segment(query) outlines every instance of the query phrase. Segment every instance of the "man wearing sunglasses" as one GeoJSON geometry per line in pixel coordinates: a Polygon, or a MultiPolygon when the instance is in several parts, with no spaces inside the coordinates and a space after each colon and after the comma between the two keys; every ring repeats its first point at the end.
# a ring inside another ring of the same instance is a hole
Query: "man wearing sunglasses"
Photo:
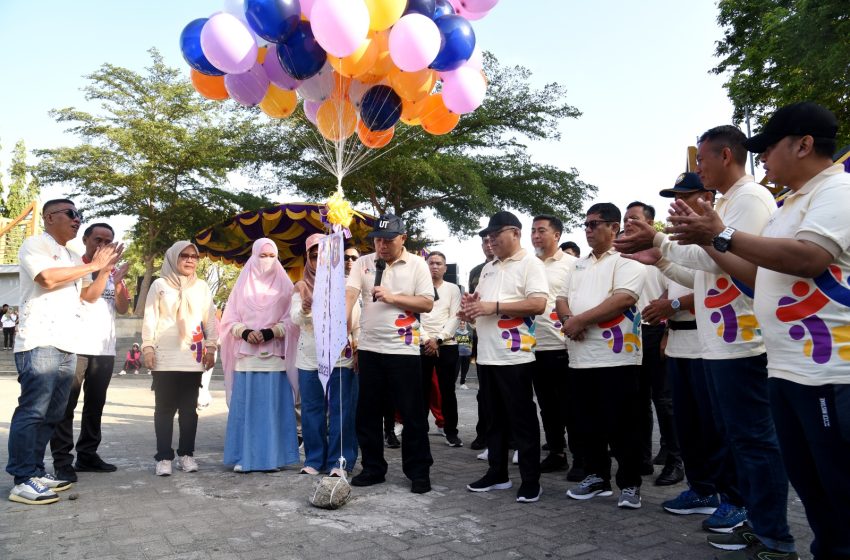
{"type": "Polygon", "coordinates": [[[10,425],[8,442],[9,458],[6,471],[14,477],[15,484],[9,496],[10,501],[33,505],[49,504],[60,500],[55,491],[67,490],[72,483],[46,473],[43,459],[47,445],[56,425],[64,416],[75,371],[82,327],[81,314],[81,279],[92,273],[111,270],[121,253],[113,244],[97,249],[89,264],[77,264],[80,260],[65,247],[76,236],[82,217],[71,200],[57,199],[46,202],[43,207],[44,233],[26,239],[19,252],[21,308],[19,330],[14,349],[21,394],[10,425]]]}

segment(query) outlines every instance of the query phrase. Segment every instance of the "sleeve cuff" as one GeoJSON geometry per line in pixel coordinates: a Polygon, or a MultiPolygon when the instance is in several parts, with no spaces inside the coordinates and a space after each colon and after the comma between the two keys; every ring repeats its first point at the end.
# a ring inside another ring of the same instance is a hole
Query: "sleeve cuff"
{"type": "Polygon", "coordinates": [[[800,231],[795,235],[795,239],[803,241],[808,241],[822,248],[831,254],[833,258],[837,258],[843,251],[840,245],[831,239],[817,233],[810,231],[800,231]]]}

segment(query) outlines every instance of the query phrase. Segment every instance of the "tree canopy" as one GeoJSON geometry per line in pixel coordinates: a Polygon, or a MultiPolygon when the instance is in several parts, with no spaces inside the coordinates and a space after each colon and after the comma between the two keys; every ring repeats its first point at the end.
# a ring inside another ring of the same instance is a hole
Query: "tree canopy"
{"type": "Polygon", "coordinates": [[[842,125],[839,129],[839,146],[850,143],[850,20],[847,0],[719,0],[718,22],[724,30],[724,38],[716,44],[716,56],[722,60],[712,71],[717,74],[729,74],[725,86],[735,106],[735,119],[740,123],[747,108],[761,123],[778,107],[798,101],[808,100],[816,102],[832,110],[842,125]]]}

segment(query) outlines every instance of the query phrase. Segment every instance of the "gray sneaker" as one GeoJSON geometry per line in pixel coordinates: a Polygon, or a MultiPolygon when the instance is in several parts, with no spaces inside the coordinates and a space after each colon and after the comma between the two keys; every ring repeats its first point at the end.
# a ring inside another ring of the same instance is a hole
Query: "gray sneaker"
{"type": "Polygon", "coordinates": [[[623,508],[637,509],[641,508],[641,502],[640,489],[637,487],[628,487],[622,489],[618,502],[618,507],[623,508]]]}
{"type": "Polygon", "coordinates": [[[59,496],[49,488],[42,483],[40,477],[32,477],[22,483],[14,486],[9,496],[10,501],[32,505],[42,505],[54,503],[59,501],[59,496]]]}
{"type": "Polygon", "coordinates": [[[603,480],[595,474],[590,474],[584,480],[577,485],[566,492],[566,496],[579,500],[584,500],[592,498],[596,496],[610,496],[613,494],[610,483],[611,482],[603,480]]]}

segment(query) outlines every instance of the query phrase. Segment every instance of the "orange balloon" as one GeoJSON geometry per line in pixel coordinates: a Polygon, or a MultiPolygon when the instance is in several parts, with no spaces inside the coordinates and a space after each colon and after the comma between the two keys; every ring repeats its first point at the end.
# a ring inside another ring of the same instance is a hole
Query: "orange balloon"
{"type": "Polygon", "coordinates": [[[395,66],[389,53],[389,31],[376,32],[372,39],[376,44],[377,56],[372,69],[372,73],[387,75],[391,70],[395,66]]]}
{"type": "Polygon", "coordinates": [[[394,127],[380,131],[370,131],[361,120],[357,125],[357,134],[361,141],[366,147],[375,149],[384,147],[391,141],[394,136],[394,127]]]}
{"type": "Polygon", "coordinates": [[[428,68],[414,72],[406,72],[394,67],[388,75],[389,82],[395,91],[401,98],[416,101],[423,99],[431,93],[436,83],[436,73],[432,70],[428,68]]]}
{"type": "Polygon", "coordinates": [[[259,105],[260,109],[268,116],[274,118],[285,118],[291,115],[294,111],[297,105],[297,95],[295,91],[291,91],[280,88],[271,83],[266,94],[259,105]]]}
{"type": "Polygon", "coordinates": [[[460,115],[450,112],[445,106],[441,93],[431,95],[427,98],[421,114],[422,126],[427,132],[433,135],[440,135],[448,133],[456,127],[460,119],[460,115]]]}
{"type": "Polygon", "coordinates": [[[267,47],[258,47],[257,56],[257,61],[259,64],[263,64],[268,51],[267,47]]]}
{"type": "Polygon", "coordinates": [[[357,115],[354,107],[349,101],[332,98],[322,103],[317,112],[316,119],[317,127],[320,133],[327,139],[333,142],[340,141],[351,136],[355,131],[357,123],[357,115]]]}
{"type": "Polygon", "coordinates": [[[224,84],[224,76],[212,76],[201,73],[194,69],[191,69],[190,79],[196,91],[204,97],[211,100],[224,100],[230,98],[226,90],[224,84]]]}
{"type": "Polygon", "coordinates": [[[378,56],[378,43],[374,40],[375,32],[371,32],[368,37],[353,54],[343,58],[338,58],[329,54],[327,55],[328,61],[340,75],[351,77],[368,72],[374,64],[378,56]]]}
{"type": "Polygon", "coordinates": [[[333,71],[333,88],[331,92],[331,96],[339,99],[343,99],[347,98],[352,79],[341,75],[335,71],[333,71]]]}
{"type": "Polygon", "coordinates": [[[400,119],[403,123],[413,127],[421,124],[421,115],[426,103],[427,98],[417,101],[412,101],[402,98],[402,111],[400,119]]]}

